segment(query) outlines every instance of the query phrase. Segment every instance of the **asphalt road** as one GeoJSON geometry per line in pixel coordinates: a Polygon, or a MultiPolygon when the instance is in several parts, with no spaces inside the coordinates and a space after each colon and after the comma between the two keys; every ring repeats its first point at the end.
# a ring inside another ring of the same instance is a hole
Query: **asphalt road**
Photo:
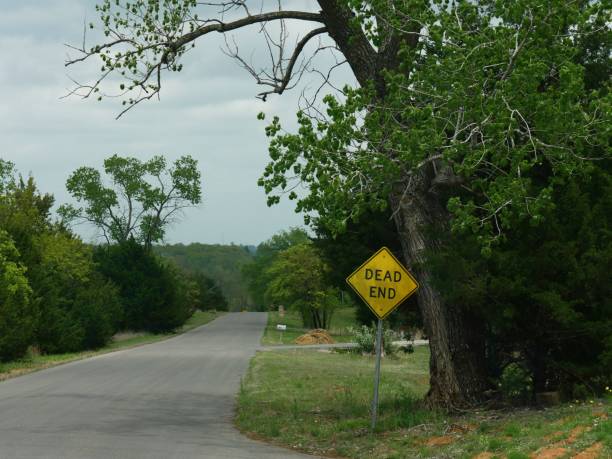
{"type": "Polygon", "coordinates": [[[166,341],[63,365],[0,383],[0,458],[122,459],[261,458],[272,459],[313,458],[247,439],[236,431],[231,422],[240,381],[259,342],[266,320],[266,313],[235,313],[226,315],[200,328],[166,341]]]}

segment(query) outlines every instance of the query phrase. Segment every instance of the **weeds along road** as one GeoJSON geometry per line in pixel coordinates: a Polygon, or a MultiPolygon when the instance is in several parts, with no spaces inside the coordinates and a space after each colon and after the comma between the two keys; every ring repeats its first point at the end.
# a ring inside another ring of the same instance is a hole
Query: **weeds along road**
{"type": "Polygon", "coordinates": [[[233,408],[240,381],[259,342],[266,320],[266,313],[232,313],[183,335],[161,342],[75,362],[23,376],[0,383],[0,458],[116,459],[225,458],[313,458],[250,440],[239,434],[232,425],[233,408]]]}

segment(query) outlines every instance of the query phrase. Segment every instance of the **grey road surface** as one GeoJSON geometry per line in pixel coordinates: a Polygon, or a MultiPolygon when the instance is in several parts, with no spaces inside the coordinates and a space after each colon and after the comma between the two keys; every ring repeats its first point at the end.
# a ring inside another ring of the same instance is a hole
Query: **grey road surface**
{"type": "Polygon", "coordinates": [[[205,326],[170,340],[133,349],[112,353],[34,373],[0,383],[0,458],[107,459],[269,458],[274,459],[313,458],[244,438],[233,427],[231,421],[240,381],[259,342],[266,320],[266,313],[235,313],[224,316],[205,326]]]}

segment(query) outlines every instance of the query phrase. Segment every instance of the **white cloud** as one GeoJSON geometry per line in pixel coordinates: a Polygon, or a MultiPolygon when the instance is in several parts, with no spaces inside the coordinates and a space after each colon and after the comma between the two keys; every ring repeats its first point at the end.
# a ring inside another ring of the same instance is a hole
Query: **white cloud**
{"type": "MultiPolygon", "coordinates": [[[[92,0],[0,1],[0,100],[0,156],[15,162],[20,172],[33,174],[43,191],[53,193],[59,203],[69,200],[63,184],[70,172],[82,165],[100,166],[103,159],[115,153],[145,158],[161,153],[172,159],[184,154],[191,154],[199,160],[204,182],[204,205],[186,212],[184,221],[170,230],[169,240],[175,242],[219,242],[258,243],[279,230],[302,223],[302,217],[293,213],[293,204],[286,201],[272,208],[267,208],[265,194],[255,184],[267,161],[267,140],[264,134],[265,123],[255,119],[259,111],[280,115],[286,125],[293,125],[300,90],[262,102],[254,97],[261,89],[246,72],[219,50],[223,43],[221,35],[209,36],[185,57],[185,71],[165,77],[160,101],[144,102],[118,121],[114,119],[121,107],[116,101],[81,100],[77,98],[60,99],[70,85],[67,74],[80,78],[93,78],[97,64],[88,64],[67,70],[63,67],[67,50],[63,44],[81,42],[83,19],[92,20],[96,17],[92,0]]],[[[245,52],[254,52],[254,60],[262,58],[256,27],[235,34],[245,52]]],[[[312,8],[314,1],[294,0],[291,8],[312,8]]],[[[307,25],[292,23],[292,32],[304,34],[307,25]]],[[[83,236],[90,237],[93,231],[84,229],[83,236]]],[[[351,79],[346,72],[340,78],[351,79]]]]}

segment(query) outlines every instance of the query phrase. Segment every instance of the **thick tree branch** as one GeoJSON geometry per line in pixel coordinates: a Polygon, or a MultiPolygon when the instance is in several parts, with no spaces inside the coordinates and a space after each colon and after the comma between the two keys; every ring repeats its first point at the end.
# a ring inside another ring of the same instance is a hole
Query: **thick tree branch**
{"type": "Polygon", "coordinates": [[[355,15],[351,9],[340,2],[332,0],[318,0],[321,10],[321,15],[330,35],[334,40],[350,65],[353,72],[359,83],[363,86],[376,77],[375,71],[376,69],[377,53],[361,29],[356,21],[355,15]]]}
{"type": "Polygon", "coordinates": [[[216,32],[223,33],[241,28],[249,25],[277,20],[292,19],[317,22],[323,23],[323,18],[321,14],[298,11],[284,11],[276,11],[248,16],[232,22],[225,23],[221,22],[207,25],[198,28],[193,31],[186,34],[173,41],[167,43],[168,47],[175,51],[202,36],[212,32],[216,32]]]}

